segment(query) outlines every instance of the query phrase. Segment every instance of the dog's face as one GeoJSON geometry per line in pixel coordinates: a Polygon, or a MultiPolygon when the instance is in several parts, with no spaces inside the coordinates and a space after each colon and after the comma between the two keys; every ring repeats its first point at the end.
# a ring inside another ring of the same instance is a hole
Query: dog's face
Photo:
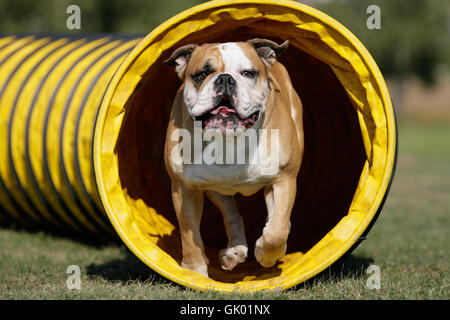
{"type": "Polygon", "coordinates": [[[219,44],[204,44],[200,46],[192,44],[178,48],[166,62],[166,64],[175,66],[175,70],[184,82],[183,96],[185,105],[189,113],[195,121],[201,121],[203,129],[218,129],[224,133],[229,129],[233,130],[237,129],[244,130],[256,124],[265,111],[270,88],[268,74],[271,66],[276,62],[276,58],[287,49],[288,42],[279,45],[269,40],[254,39],[246,42],[234,42],[219,44]]]}

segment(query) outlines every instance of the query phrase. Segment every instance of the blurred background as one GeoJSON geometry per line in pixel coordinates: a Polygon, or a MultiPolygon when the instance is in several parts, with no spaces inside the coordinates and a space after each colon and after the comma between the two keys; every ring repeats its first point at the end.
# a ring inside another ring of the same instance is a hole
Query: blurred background
{"type": "MultiPolygon", "coordinates": [[[[373,56],[386,79],[394,104],[398,120],[399,140],[399,152],[396,175],[383,212],[365,242],[348,259],[321,277],[295,291],[285,293],[288,298],[320,298],[449,299],[449,261],[450,243],[448,235],[450,217],[450,0],[305,0],[300,1],[316,8],[333,17],[355,34],[373,56]],[[374,291],[365,290],[365,267],[374,262],[380,266],[382,274],[382,290],[374,291]],[[371,14],[366,12],[369,5],[377,5],[381,11],[381,28],[369,30],[366,23],[371,14]]],[[[98,248],[40,233],[32,234],[16,229],[0,229],[0,299],[45,298],[169,298],[210,298],[177,288],[167,288],[167,284],[125,251],[114,245],[98,248]],[[77,263],[82,269],[84,290],[78,295],[68,292],[64,285],[66,265],[77,263]],[[149,281],[154,284],[153,289],[142,285],[142,281],[149,281]],[[22,254],[24,245],[27,249],[27,255],[22,254]]],[[[0,33],[19,33],[42,32],[67,33],[92,32],[146,34],[173,15],[205,1],[190,0],[0,0],[0,33]],[[68,30],[66,26],[66,8],[74,4],[81,8],[81,30],[68,30]]]]}
{"type": "MultiPolygon", "coordinates": [[[[369,50],[386,78],[398,113],[418,113],[422,116],[448,115],[450,96],[449,66],[450,62],[450,1],[443,0],[299,0],[332,16],[354,33],[369,50]],[[378,5],[381,11],[381,29],[367,29],[366,22],[370,15],[366,11],[369,5],[378,5]]],[[[146,34],[172,16],[186,9],[206,1],[194,0],[44,0],[39,1],[29,0],[0,0],[0,32],[5,33],[40,32],[103,32],[146,34]],[[68,30],[66,26],[66,8],[73,3],[81,8],[81,30],[68,30]]]]}

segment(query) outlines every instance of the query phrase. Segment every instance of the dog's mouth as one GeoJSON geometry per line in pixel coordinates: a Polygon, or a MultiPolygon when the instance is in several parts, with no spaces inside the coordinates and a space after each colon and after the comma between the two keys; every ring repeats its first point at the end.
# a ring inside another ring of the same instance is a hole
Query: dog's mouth
{"type": "Polygon", "coordinates": [[[218,102],[215,107],[215,108],[207,112],[196,118],[196,120],[202,122],[202,127],[204,130],[213,129],[217,129],[224,133],[228,130],[234,130],[239,129],[244,131],[252,126],[256,123],[259,118],[260,111],[255,112],[245,119],[241,119],[234,108],[231,100],[225,95],[223,95],[218,102]]]}

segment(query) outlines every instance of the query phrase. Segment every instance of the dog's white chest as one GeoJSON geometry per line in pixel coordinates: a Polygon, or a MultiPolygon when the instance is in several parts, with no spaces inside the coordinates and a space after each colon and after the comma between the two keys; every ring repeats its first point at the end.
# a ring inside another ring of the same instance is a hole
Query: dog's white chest
{"type": "Polygon", "coordinates": [[[238,193],[245,195],[250,195],[255,193],[264,186],[268,184],[279,172],[280,165],[284,162],[279,156],[279,152],[278,148],[273,148],[269,153],[266,144],[259,144],[255,149],[250,151],[248,147],[245,150],[246,157],[238,157],[236,153],[240,151],[234,148],[234,157],[233,161],[227,161],[226,156],[226,150],[224,157],[219,157],[223,161],[214,161],[208,153],[208,149],[203,149],[203,156],[200,162],[197,157],[197,163],[181,164],[171,167],[174,171],[189,188],[197,188],[205,190],[212,190],[225,195],[232,195],[238,193]]]}
{"type": "Polygon", "coordinates": [[[209,165],[196,165],[185,165],[183,169],[183,181],[188,187],[208,190],[212,190],[225,195],[231,195],[240,193],[246,196],[255,193],[270,181],[278,172],[278,168],[274,169],[265,168],[258,164],[228,164],[219,165],[215,164],[209,165]]]}

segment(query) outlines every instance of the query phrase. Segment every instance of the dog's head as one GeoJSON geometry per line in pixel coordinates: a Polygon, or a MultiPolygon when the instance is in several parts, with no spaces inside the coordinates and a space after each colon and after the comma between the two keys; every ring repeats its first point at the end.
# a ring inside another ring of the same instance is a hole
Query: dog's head
{"type": "Polygon", "coordinates": [[[178,75],[184,82],[184,102],[190,115],[197,121],[202,121],[203,129],[218,129],[224,132],[228,129],[238,129],[245,130],[254,125],[265,111],[270,88],[268,74],[271,67],[276,61],[277,57],[283,53],[288,47],[288,40],[280,45],[269,40],[261,39],[253,39],[246,42],[234,42],[219,44],[204,44],[200,46],[195,44],[189,44],[176,49],[165,63],[170,66],[174,66],[178,75]]]}

